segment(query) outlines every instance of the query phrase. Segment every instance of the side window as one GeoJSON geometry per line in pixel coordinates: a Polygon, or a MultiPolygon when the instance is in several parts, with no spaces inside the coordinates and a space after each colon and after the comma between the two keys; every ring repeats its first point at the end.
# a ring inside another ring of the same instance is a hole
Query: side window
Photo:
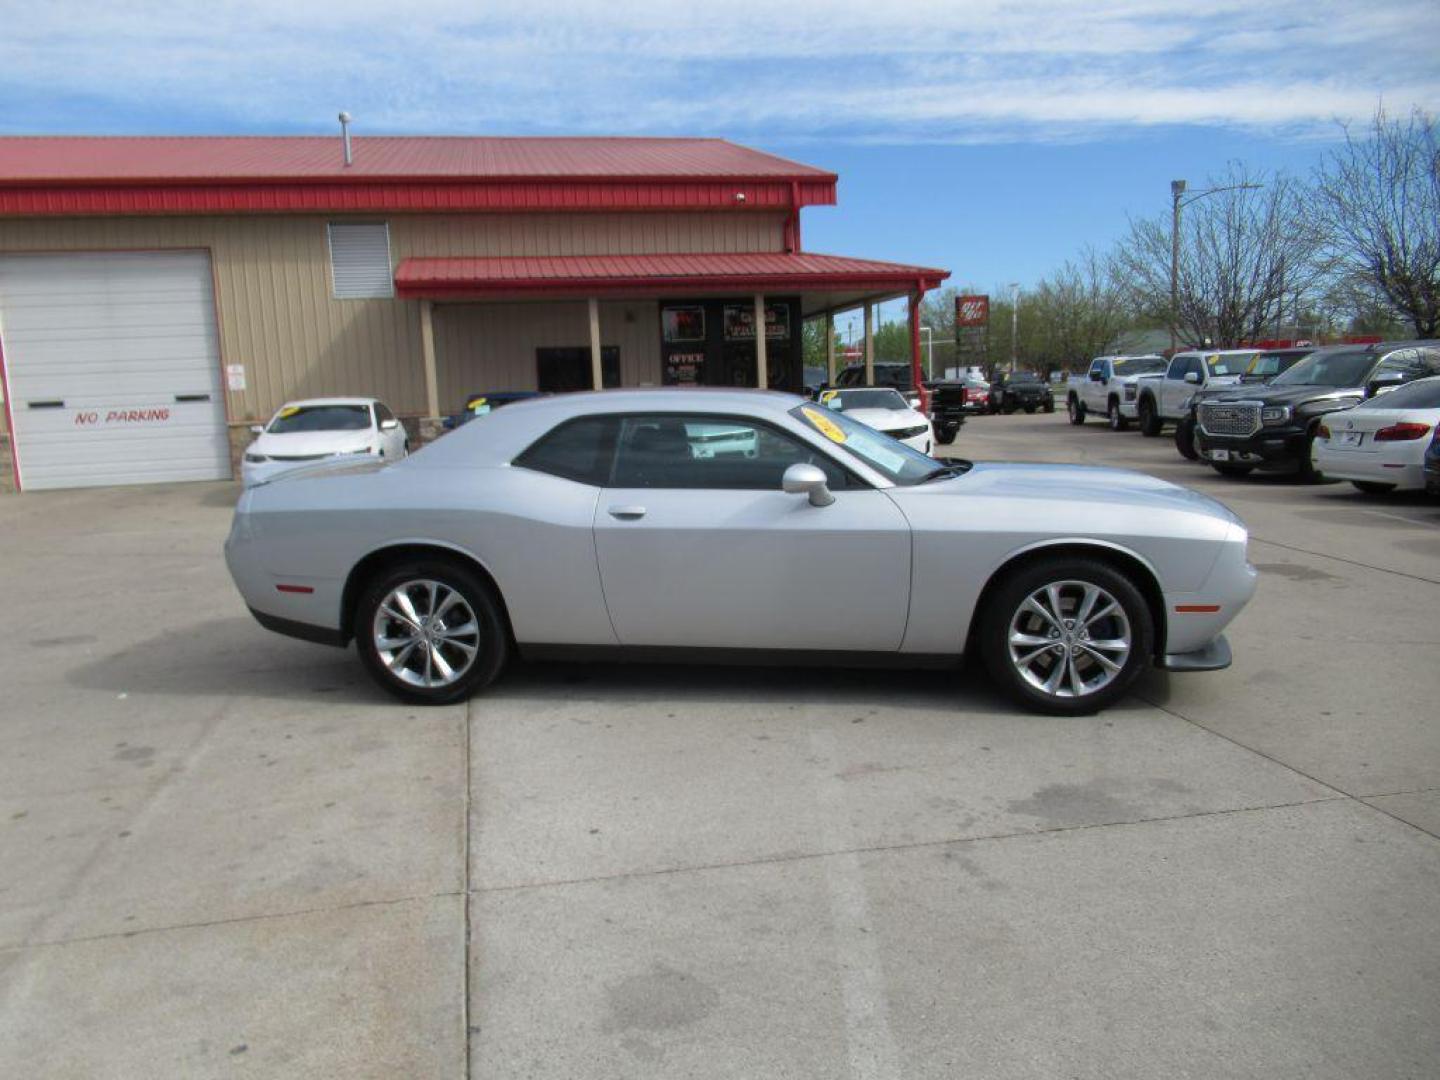
{"type": "Polygon", "coordinates": [[[626,417],[621,423],[612,482],[608,486],[619,488],[720,489],[739,490],[780,490],[784,470],[796,463],[815,464],[825,471],[831,488],[840,489],[847,487],[847,473],[820,451],[773,428],[742,418],[694,415],[669,414],[626,417]]]}
{"type": "Polygon", "coordinates": [[[591,416],[565,422],[543,436],[514,460],[514,465],[597,487],[605,485],[609,477],[617,419],[609,416],[591,416]]]}
{"type": "Polygon", "coordinates": [[[1166,373],[1166,379],[1178,380],[1182,379],[1190,359],[1182,354],[1177,354],[1171,361],[1166,373]]]}
{"type": "Polygon", "coordinates": [[[1408,380],[1420,377],[1427,373],[1427,367],[1421,359],[1421,350],[1410,348],[1398,350],[1385,357],[1375,370],[1376,375],[1399,373],[1408,380]]]}
{"type": "Polygon", "coordinates": [[[381,423],[387,421],[396,419],[395,415],[383,403],[375,402],[375,410],[377,421],[381,423]]]}
{"type": "Polygon", "coordinates": [[[1103,379],[1107,378],[1107,374],[1105,370],[1105,361],[1096,360],[1092,364],[1090,374],[1093,376],[1098,374],[1103,379]]]}

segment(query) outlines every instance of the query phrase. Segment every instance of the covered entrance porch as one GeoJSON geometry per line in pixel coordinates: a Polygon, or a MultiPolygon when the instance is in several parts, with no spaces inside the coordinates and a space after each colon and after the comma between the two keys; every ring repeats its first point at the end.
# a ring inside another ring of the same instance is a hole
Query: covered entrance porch
{"type": "MultiPolygon", "coordinates": [[[[514,390],[562,391],[613,387],[712,385],[770,387],[799,393],[803,388],[803,322],[825,319],[829,382],[835,377],[833,321],[837,312],[865,308],[886,300],[905,297],[910,301],[911,356],[916,385],[920,383],[919,306],[922,295],[949,275],[942,270],[869,260],[795,253],[454,258],[404,259],[394,275],[397,296],[419,301],[428,414],[432,419],[454,410],[468,393],[514,390]]],[[[873,364],[873,347],[866,347],[866,364],[873,364]]]]}

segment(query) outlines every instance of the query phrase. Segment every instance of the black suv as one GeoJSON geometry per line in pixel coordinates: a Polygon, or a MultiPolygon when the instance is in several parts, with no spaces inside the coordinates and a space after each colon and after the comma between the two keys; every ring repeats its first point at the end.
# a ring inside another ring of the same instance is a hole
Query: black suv
{"type": "Polygon", "coordinates": [[[1219,393],[1202,395],[1196,403],[1196,447],[1200,457],[1225,476],[1239,477],[1253,470],[1295,472],[1306,480],[1319,477],[1311,462],[1311,446],[1321,417],[1420,377],[1440,375],[1440,341],[1413,342],[1331,346],[1317,350],[1266,385],[1235,388],[1219,393]]]}
{"type": "Polygon", "coordinates": [[[998,372],[991,381],[989,391],[989,413],[1014,413],[1018,408],[1032,414],[1038,409],[1051,414],[1054,410],[1054,397],[1050,384],[1034,372],[1026,371],[998,372]]]}

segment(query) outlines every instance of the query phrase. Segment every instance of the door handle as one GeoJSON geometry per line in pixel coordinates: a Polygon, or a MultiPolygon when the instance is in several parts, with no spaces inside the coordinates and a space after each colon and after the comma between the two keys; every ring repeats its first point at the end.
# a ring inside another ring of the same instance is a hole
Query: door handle
{"type": "Polygon", "coordinates": [[[646,513],[646,508],[639,506],[613,506],[608,509],[608,513],[613,517],[624,520],[637,520],[644,517],[646,513]]]}

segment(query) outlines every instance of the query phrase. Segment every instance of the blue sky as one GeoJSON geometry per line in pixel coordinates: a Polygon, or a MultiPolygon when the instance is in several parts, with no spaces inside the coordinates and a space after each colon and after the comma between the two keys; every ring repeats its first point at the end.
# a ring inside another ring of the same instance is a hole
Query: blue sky
{"type": "Polygon", "coordinates": [[[1128,216],[1165,213],[1172,177],[1200,183],[1232,162],[1305,174],[1339,135],[1341,122],[1362,122],[1382,99],[1391,110],[1440,109],[1440,4],[1433,0],[1213,0],[1201,9],[1185,0],[1111,0],[1103,5],[1057,0],[891,0],[882,8],[866,0],[688,3],[658,0],[488,0],[482,5],[439,0],[252,0],[143,0],[131,5],[55,0],[0,0],[0,133],[331,133],[340,107],[354,114],[356,133],[678,134],[723,136],[835,170],[841,174],[840,207],[807,210],[806,248],[937,265],[953,270],[955,284],[1032,283],[1088,244],[1103,249],[1125,229],[1128,216]]]}

